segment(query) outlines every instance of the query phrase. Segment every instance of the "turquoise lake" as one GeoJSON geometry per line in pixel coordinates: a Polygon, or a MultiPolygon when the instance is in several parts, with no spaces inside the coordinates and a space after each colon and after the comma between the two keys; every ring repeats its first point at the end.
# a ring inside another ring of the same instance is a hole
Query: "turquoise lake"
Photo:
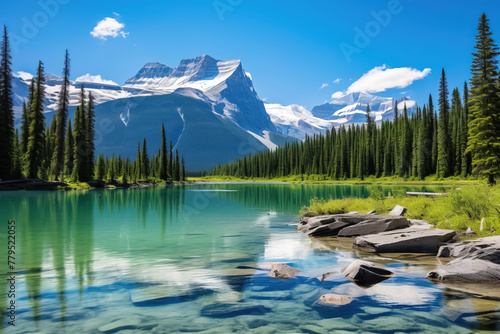
{"type": "MultiPolygon", "coordinates": [[[[15,287],[16,327],[10,326],[4,315],[1,332],[6,333],[335,333],[494,333],[500,331],[499,318],[496,322],[481,316],[495,309],[500,314],[500,301],[481,299],[428,281],[425,274],[440,264],[434,256],[394,255],[380,256],[353,250],[349,239],[312,239],[295,231],[299,210],[313,198],[368,197],[369,193],[365,186],[349,185],[312,185],[257,183],[215,183],[130,189],[53,192],[0,192],[0,210],[4,223],[0,232],[3,268],[7,268],[7,219],[16,221],[15,287]],[[368,289],[362,289],[344,277],[339,271],[357,258],[380,263],[395,273],[393,277],[368,289]],[[280,281],[266,275],[268,271],[254,268],[266,268],[270,262],[283,262],[302,271],[296,278],[280,281]],[[313,305],[314,297],[327,290],[354,298],[349,304],[326,308],[313,305]],[[208,311],[215,305],[234,309],[233,313],[214,318],[208,311]],[[322,282],[316,278],[327,271],[335,273],[322,282]]],[[[7,269],[0,271],[0,305],[4,314],[10,299],[7,294],[9,287],[7,269]]],[[[408,187],[412,191],[440,191],[440,188],[408,187]]]]}

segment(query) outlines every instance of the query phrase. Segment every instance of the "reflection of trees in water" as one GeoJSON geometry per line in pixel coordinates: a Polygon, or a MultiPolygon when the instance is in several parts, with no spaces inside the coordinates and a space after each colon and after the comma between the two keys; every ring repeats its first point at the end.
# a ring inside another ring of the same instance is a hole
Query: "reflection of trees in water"
{"type": "Polygon", "coordinates": [[[83,192],[28,192],[16,198],[15,211],[6,213],[15,218],[17,224],[16,243],[16,268],[19,273],[17,279],[26,281],[26,291],[34,320],[37,326],[43,306],[42,297],[43,282],[42,278],[43,274],[53,272],[57,281],[57,294],[60,306],[60,315],[64,324],[66,312],[66,300],[65,293],[67,260],[73,255],[75,273],[79,280],[80,292],[83,288],[83,277],[87,277],[87,284],[91,284],[91,267],[93,248],[93,227],[94,213],[92,196],[88,196],[83,192]]]}

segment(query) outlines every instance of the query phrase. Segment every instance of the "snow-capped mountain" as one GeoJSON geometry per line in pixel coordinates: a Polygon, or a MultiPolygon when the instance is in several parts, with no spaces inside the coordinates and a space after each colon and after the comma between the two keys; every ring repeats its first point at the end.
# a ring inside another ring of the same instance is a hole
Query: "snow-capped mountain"
{"type": "MultiPolygon", "coordinates": [[[[297,139],[302,140],[308,135],[326,132],[329,128],[348,123],[364,123],[366,119],[366,107],[369,103],[376,121],[393,118],[395,100],[364,93],[352,93],[325,104],[314,107],[311,111],[299,105],[284,106],[276,103],[263,103],[255,91],[250,74],[245,72],[239,60],[221,61],[206,55],[184,60],[175,68],[161,63],[148,63],[121,86],[113,81],[103,79],[100,75],[84,75],[71,82],[70,93],[70,118],[79,102],[81,86],[93,95],[96,106],[97,153],[120,154],[124,157],[136,158],[137,143],[146,137],[151,153],[159,150],[161,122],[165,124],[167,139],[183,153],[189,170],[204,170],[255,152],[275,148],[297,139]]],[[[19,72],[14,75],[13,85],[15,108],[18,126],[23,102],[27,99],[28,91],[33,75],[25,72],[19,72]]],[[[55,112],[63,78],[49,73],[46,77],[46,118],[48,124],[55,112]]],[[[409,115],[416,109],[416,102],[403,97],[397,101],[400,111],[406,103],[409,115]]]]}
{"type": "Polygon", "coordinates": [[[288,106],[272,103],[266,103],[265,105],[267,112],[270,116],[272,121],[278,129],[279,133],[297,138],[301,140],[305,139],[306,135],[312,135],[327,132],[325,131],[340,124],[335,121],[327,120],[316,117],[308,110],[302,106],[293,104],[288,106]]]}
{"type": "MultiPolygon", "coordinates": [[[[98,153],[120,154],[124,157],[134,158],[137,153],[137,143],[146,137],[150,151],[156,152],[160,145],[160,135],[161,123],[165,124],[168,140],[172,140],[174,147],[183,153],[189,170],[209,169],[220,163],[224,163],[254,152],[275,148],[296,139],[279,133],[254,89],[250,75],[245,72],[239,60],[221,61],[205,55],[191,59],[182,60],[178,66],[174,68],[158,63],[148,63],[122,86],[98,76],[85,75],[71,82],[70,93],[71,117],[78,102],[81,86],[93,95],[96,104],[97,148],[98,153]]],[[[57,101],[63,78],[48,74],[46,78],[46,118],[48,124],[57,107],[57,101]]],[[[20,117],[21,108],[28,95],[28,90],[33,75],[19,71],[14,78],[14,95],[16,107],[16,118],[20,117]]]]}
{"type": "MultiPolygon", "coordinates": [[[[366,112],[367,106],[369,103],[372,115],[377,122],[387,119],[393,119],[396,100],[392,98],[381,97],[362,92],[351,93],[325,104],[317,106],[312,109],[312,114],[316,117],[327,120],[333,121],[339,124],[352,123],[362,123],[366,122],[366,112]]],[[[402,111],[406,103],[409,115],[415,111],[417,106],[416,102],[405,97],[397,100],[398,110],[402,111]]]]}

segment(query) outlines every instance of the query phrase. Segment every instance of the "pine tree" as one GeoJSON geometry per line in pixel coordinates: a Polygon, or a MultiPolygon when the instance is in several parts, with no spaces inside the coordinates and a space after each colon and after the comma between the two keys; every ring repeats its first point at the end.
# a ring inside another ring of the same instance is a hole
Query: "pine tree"
{"type": "Polygon", "coordinates": [[[162,124],[162,131],[161,129],[162,142],[160,152],[160,179],[165,180],[167,180],[168,176],[167,171],[167,163],[168,165],[167,158],[167,145],[166,140],[165,129],[163,123],[162,124]]]}
{"type": "Polygon", "coordinates": [[[175,160],[173,166],[173,180],[176,181],[180,181],[180,164],[178,152],[176,149],[176,153],[175,160]]]}
{"type": "Polygon", "coordinates": [[[69,94],[70,82],[70,62],[68,49],[66,50],[65,57],[63,75],[63,82],[61,86],[61,90],[59,94],[58,107],[56,136],[54,152],[52,159],[52,172],[57,180],[60,174],[64,169],[65,141],[66,127],[68,120],[69,94]]]}
{"type": "Polygon", "coordinates": [[[22,112],[21,123],[21,139],[20,146],[21,148],[20,151],[22,157],[26,152],[27,150],[29,131],[28,108],[25,102],[23,102],[22,112]]]}
{"type": "Polygon", "coordinates": [[[172,180],[173,180],[173,148],[171,140],[170,142],[169,159],[168,161],[167,172],[168,177],[172,180]]]}
{"type": "Polygon", "coordinates": [[[147,149],[146,143],[146,139],[143,140],[142,155],[142,168],[141,166],[142,174],[143,178],[148,179],[150,175],[150,163],[148,154],[147,149]]]}
{"type": "Polygon", "coordinates": [[[499,49],[492,37],[487,17],[484,12],[479,20],[478,31],[471,69],[472,77],[470,81],[469,120],[468,124],[469,130],[468,146],[467,151],[471,153],[474,173],[487,177],[489,185],[497,183],[495,179],[500,173],[500,100],[498,84],[498,61],[499,49]]]}
{"type": "Polygon", "coordinates": [[[142,167],[142,155],[140,145],[140,143],[138,143],[138,153],[137,157],[135,161],[136,166],[135,170],[136,172],[135,174],[136,180],[140,180],[141,179],[143,174],[142,167]]]}
{"type": "Polygon", "coordinates": [[[451,175],[451,139],[449,131],[449,116],[450,108],[448,98],[448,88],[445,71],[443,68],[442,70],[439,91],[439,107],[438,130],[438,146],[437,169],[439,177],[447,177],[451,175]]]}
{"type": "Polygon", "coordinates": [[[15,134],[14,125],[13,96],[12,98],[12,68],[11,70],[12,61],[9,38],[6,26],[4,26],[3,36],[1,44],[0,58],[0,179],[10,178],[13,167],[14,149],[14,138],[15,134]]]}
{"type": "Polygon", "coordinates": [[[469,112],[468,106],[469,92],[467,82],[464,83],[463,100],[462,125],[461,133],[462,149],[462,177],[468,176],[471,172],[471,153],[467,151],[468,132],[469,112]]]}
{"type": "Polygon", "coordinates": [[[74,147],[73,132],[71,124],[71,120],[68,120],[68,124],[66,132],[65,145],[65,163],[64,161],[65,169],[65,175],[72,175],[73,171],[74,161],[74,147]]]}
{"type": "Polygon", "coordinates": [[[182,155],[181,162],[180,179],[180,181],[186,181],[186,177],[185,162],[184,158],[182,155]]]}
{"type": "Polygon", "coordinates": [[[95,179],[99,181],[102,181],[105,174],[105,161],[102,155],[100,154],[98,155],[97,164],[95,170],[95,179]]]}
{"type": "Polygon", "coordinates": [[[44,153],[44,144],[45,140],[44,136],[45,130],[44,102],[45,94],[45,79],[43,63],[40,61],[38,66],[36,80],[33,93],[33,100],[30,107],[28,143],[25,158],[26,173],[28,178],[36,178],[38,175],[38,170],[42,165],[44,153]]]}
{"type": "Polygon", "coordinates": [[[13,165],[11,176],[14,179],[18,179],[22,178],[22,174],[21,155],[21,145],[19,141],[19,134],[17,129],[16,128],[14,140],[13,165]]]}
{"type": "Polygon", "coordinates": [[[94,144],[95,136],[95,114],[94,99],[91,92],[89,92],[88,97],[88,103],[86,116],[86,120],[87,124],[86,129],[87,152],[86,156],[87,172],[86,179],[88,180],[92,179],[94,175],[95,155],[95,142],[94,144]]]}

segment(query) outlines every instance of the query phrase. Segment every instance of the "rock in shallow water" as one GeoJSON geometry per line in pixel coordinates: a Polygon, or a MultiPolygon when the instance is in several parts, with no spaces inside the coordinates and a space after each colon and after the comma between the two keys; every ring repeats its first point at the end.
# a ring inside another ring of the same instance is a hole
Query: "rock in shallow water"
{"type": "Polygon", "coordinates": [[[203,307],[200,312],[201,316],[212,317],[232,317],[240,315],[262,315],[272,310],[260,304],[250,303],[215,303],[203,307]]]}
{"type": "Polygon", "coordinates": [[[367,261],[363,261],[358,259],[352,262],[348,267],[343,270],[343,274],[349,279],[356,284],[362,287],[368,287],[372,286],[389,278],[394,275],[394,273],[375,264],[367,261]]]}
{"type": "Polygon", "coordinates": [[[357,237],[353,245],[369,250],[381,253],[437,253],[440,246],[449,241],[457,234],[454,230],[431,229],[422,229],[409,228],[405,229],[397,230],[377,234],[357,237]]]}
{"type": "Polygon", "coordinates": [[[288,279],[292,278],[297,275],[300,271],[283,263],[274,263],[276,264],[272,264],[270,271],[268,274],[271,277],[281,279],[288,279]]]}
{"type": "Polygon", "coordinates": [[[333,305],[345,305],[351,303],[353,299],[352,297],[344,295],[340,295],[328,293],[321,296],[319,300],[322,303],[333,305]]]}
{"type": "Polygon", "coordinates": [[[461,282],[478,283],[485,282],[498,284],[500,287],[500,235],[447,245],[440,248],[438,256],[455,258],[454,260],[436,270],[429,272],[427,276],[430,280],[442,282],[461,282]]]}
{"type": "Polygon", "coordinates": [[[120,319],[112,322],[108,324],[102,326],[98,328],[100,332],[107,334],[116,332],[127,329],[135,329],[140,323],[140,319],[136,318],[129,318],[125,319],[120,319]]]}

